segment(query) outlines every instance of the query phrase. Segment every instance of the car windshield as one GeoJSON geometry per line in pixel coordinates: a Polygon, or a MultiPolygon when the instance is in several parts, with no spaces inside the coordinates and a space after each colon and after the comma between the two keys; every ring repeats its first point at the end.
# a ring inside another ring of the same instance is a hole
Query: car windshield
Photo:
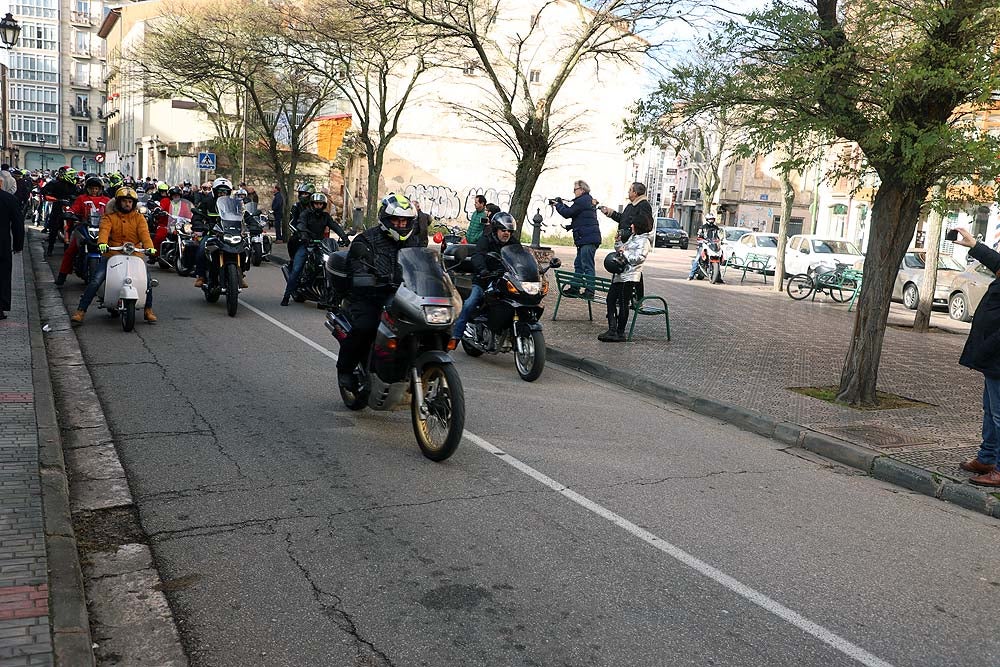
{"type": "Polygon", "coordinates": [[[657,218],[656,227],[658,231],[662,231],[674,229],[680,229],[680,223],[676,219],[666,218],[657,218]]]}
{"type": "Polygon", "coordinates": [[[758,247],[773,248],[777,248],[777,236],[758,236],[756,239],[757,245],[758,247]]]}
{"type": "Polygon", "coordinates": [[[849,242],[836,240],[813,240],[812,245],[813,251],[817,253],[830,254],[855,255],[862,255],[854,244],[849,242]]]}
{"type": "MultiPolygon", "coordinates": [[[[951,256],[939,256],[938,265],[938,270],[957,271],[964,271],[965,267],[951,256]]],[[[904,265],[908,268],[917,268],[921,269],[925,268],[926,256],[922,253],[907,253],[904,257],[904,265]]]]}
{"type": "Polygon", "coordinates": [[[749,232],[749,230],[739,229],[725,229],[725,237],[726,241],[734,242],[740,239],[749,232]]]}

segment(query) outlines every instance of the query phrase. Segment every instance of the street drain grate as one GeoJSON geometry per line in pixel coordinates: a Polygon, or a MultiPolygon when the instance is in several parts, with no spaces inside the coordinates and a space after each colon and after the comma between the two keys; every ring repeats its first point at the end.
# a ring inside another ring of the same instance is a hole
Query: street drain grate
{"type": "Polygon", "coordinates": [[[887,449],[917,445],[933,444],[939,441],[935,438],[883,426],[869,425],[856,425],[844,427],[821,427],[824,432],[852,441],[873,445],[880,448],[887,449]]]}

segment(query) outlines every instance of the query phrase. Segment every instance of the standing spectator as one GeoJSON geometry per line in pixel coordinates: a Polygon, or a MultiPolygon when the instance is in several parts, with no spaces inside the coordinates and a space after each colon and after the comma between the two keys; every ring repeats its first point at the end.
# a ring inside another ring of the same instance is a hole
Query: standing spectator
{"type": "Polygon", "coordinates": [[[606,332],[598,336],[598,340],[604,342],[622,342],[626,340],[625,331],[629,318],[634,292],[641,279],[642,266],[653,245],[652,234],[653,224],[652,217],[642,216],[633,222],[629,231],[627,243],[616,239],[615,250],[625,261],[625,269],[620,273],[614,274],[607,298],[607,316],[609,327],[606,332]]]}
{"type": "MultiPolygon", "coordinates": [[[[618,223],[620,241],[624,243],[628,241],[631,234],[632,225],[639,221],[648,219],[652,228],[653,222],[653,212],[650,204],[646,197],[647,190],[645,184],[638,182],[633,182],[626,196],[630,202],[621,213],[611,210],[606,205],[598,208],[607,216],[618,223]]],[[[639,281],[635,288],[635,298],[641,298],[644,294],[644,283],[640,272],[639,281]]]]}
{"type": "Polygon", "coordinates": [[[427,248],[429,241],[428,232],[431,220],[428,213],[423,212],[417,199],[412,200],[417,213],[416,222],[416,230],[420,240],[420,245],[427,248]]]}
{"type": "Polygon", "coordinates": [[[6,311],[11,310],[12,298],[12,279],[13,255],[22,251],[24,242],[24,219],[16,197],[5,189],[0,190],[0,320],[6,319],[6,311]]]}
{"type": "MultiPolygon", "coordinates": [[[[561,216],[572,221],[565,228],[572,231],[577,253],[574,262],[574,272],[591,277],[589,288],[583,291],[583,297],[590,298],[594,295],[592,278],[595,274],[595,259],[596,251],[601,242],[601,234],[594,202],[590,194],[590,187],[585,181],[579,180],[574,183],[574,203],[568,206],[558,198],[555,203],[555,210],[561,216]]],[[[566,295],[571,296],[581,296],[579,290],[566,289],[566,295]]]]}
{"type": "Polygon", "coordinates": [[[259,205],[259,196],[254,187],[250,186],[246,188],[250,202],[259,205]]]}
{"type": "MultiPolygon", "coordinates": [[[[974,484],[991,487],[1000,487],[1000,471],[996,468],[1000,461],[1000,280],[993,280],[974,314],[970,332],[959,363],[984,374],[982,444],[976,457],[962,462],[960,468],[977,474],[968,481],[974,484]]],[[[970,248],[969,257],[976,259],[1000,278],[1000,254],[975,239],[966,229],[958,228],[959,237],[954,243],[970,248]]]]}
{"type": "Polygon", "coordinates": [[[466,235],[466,239],[468,243],[473,244],[477,242],[482,235],[486,221],[486,214],[485,210],[487,203],[485,196],[481,195],[476,195],[474,204],[475,210],[470,218],[470,223],[466,235]]]}
{"type": "Polygon", "coordinates": [[[276,238],[276,242],[284,242],[283,227],[282,219],[284,208],[284,200],[279,185],[275,184],[273,187],[272,211],[273,223],[275,228],[276,238]]]}

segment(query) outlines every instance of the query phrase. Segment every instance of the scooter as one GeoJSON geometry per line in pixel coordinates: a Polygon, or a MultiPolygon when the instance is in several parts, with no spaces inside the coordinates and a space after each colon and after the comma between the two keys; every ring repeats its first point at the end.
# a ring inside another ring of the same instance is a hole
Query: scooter
{"type": "MultiPolygon", "coordinates": [[[[104,288],[98,295],[99,307],[107,309],[112,316],[119,315],[123,332],[131,332],[134,328],[137,302],[141,298],[145,301],[147,286],[147,267],[139,253],[147,253],[151,251],[136,248],[133,243],[126,243],[121,246],[107,248],[124,253],[112,256],[108,259],[104,288]]],[[[155,287],[158,283],[155,279],[150,283],[155,287]]]]}

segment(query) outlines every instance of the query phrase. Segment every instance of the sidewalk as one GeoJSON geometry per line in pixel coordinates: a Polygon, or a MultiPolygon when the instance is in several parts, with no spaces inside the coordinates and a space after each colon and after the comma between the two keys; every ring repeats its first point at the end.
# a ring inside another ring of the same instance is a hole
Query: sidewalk
{"type": "Polygon", "coordinates": [[[670,308],[672,341],[666,342],[663,318],[640,317],[632,344],[599,343],[595,337],[607,327],[603,305],[594,307],[594,322],[588,322],[585,302],[563,299],[557,322],[550,321],[556,299],[548,298],[544,331],[553,359],[647,392],[672,399],[739,425],[799,444],[808,439],[818,444],[818,451],[884,479],[1000,517],[1000,496],[965,482],[971,476],[958,468],[960,460],[976,455],[980,441],[982,376],[957,364],[966,336],[958,331],[918,334],[896,325],[903,318],[891,317],[884,344],[878,389],[929,404],[921,407],[861,412],[789,391],[790,387],[837,386],[855,315],[827,298],[797,302],[759,286],[739,287],[738,276],[722,287],[676,277],[646,280],[646,292],[666,297],[670,308]]]}

